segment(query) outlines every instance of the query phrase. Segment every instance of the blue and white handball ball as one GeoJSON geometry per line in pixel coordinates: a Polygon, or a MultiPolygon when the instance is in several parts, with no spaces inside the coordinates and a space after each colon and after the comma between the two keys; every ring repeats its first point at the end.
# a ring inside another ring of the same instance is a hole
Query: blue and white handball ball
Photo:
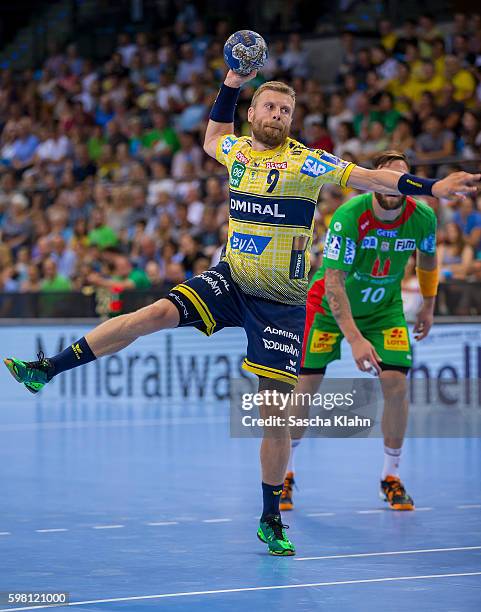
{"type": "Polygon", "coordinates": [[[250,30],[242,30],[236,32],[229,37],[224,46],[224,59],[229,68],[241,76],[247,76],[251,71],[259,69],[265,64],[268,56],[268,52],[266,43],[262,36],[255,32],[250,30]]]}

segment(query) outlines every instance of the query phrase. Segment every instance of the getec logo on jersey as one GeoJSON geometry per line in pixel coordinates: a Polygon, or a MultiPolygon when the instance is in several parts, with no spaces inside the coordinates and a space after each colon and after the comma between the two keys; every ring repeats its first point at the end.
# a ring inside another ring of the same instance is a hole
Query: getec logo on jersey
{"type": "Polygon", "coordinates": [[[316,178],[321,175],[331,172],[335,170],[335,168],[322,162],[321,160],[316,158],[312,156],[307,156],[306,160],[301,168],[300,172],[309,176],[316,178]]]}
{"type": "Polygon", "coordinates": [[[237,139],[231,136],[228,136],[223,140],[221,148],[223,153],[227,154],[231,151],[232,147],[237,141],[237,139]]]}
{"type": "Polygon", "coordinates": [[[231,249],[238,250],[243,253],[248,253],[256,255],[262,254],[272,238],[270,237],[239,233],[234,231],[231,237],[230,242],[231,249]]]}
{"type": "Polygon", "coordinates": [[[356,252],[356,242],[349,238],[346,238],[346,245],[343,263],[347,265],[351,265],[354,261],[356,252]]]}
{"type": "Polygon", "coordinates": [[[395,238],[398,234],[398,230],[396,229],[392,230],[382,229],[377,229],[376,234],[381,237],[391,238],[395,238]]]}

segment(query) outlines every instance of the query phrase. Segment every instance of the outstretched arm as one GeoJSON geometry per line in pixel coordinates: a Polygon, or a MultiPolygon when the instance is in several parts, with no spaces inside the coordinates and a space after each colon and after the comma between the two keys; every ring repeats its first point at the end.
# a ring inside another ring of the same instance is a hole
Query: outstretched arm
{"type": "Polygon", "coordinates": [[[357,366],[362,371],[368,371],[373,367],[379,376],[381,372],[378,362],[380,359],[373,346],[368,340],[363,337],[356,324],[353,318],[349,300],[345,288],[345,282],[346,272],[338,269],[327,268],[325,274],[325,282],[326,298],[329,304],[330,309],[344,336],[351,346],[352,353],[357,366]],[[365,363],[368,362],[369,366],[365,363]]]}
{"type": "Polygon", "coordinates": [[[206,130],[203,146],[205,152],[210,156],[216,158],[216,149],[219,138],[226,134],[232,134],[234,130],[234,113],[240,89],[243,84],[256,76],[257,71],[253,71],[245,77],[241,76],[229,69],[212,109],[206,130]]]}
{"type": "Polygon", "coordinates": [[[427,179],[409,174],[403,174],[392,170],[384,169],[371,170],[356,166],[351,172],[347,182],[349,187],[391,195],[431,195],[438,198],[442,197],[447,198],[476,192],[480,186],[481,174],[472,174],[464,172],[455,172],[440,180],[427,179]]]}

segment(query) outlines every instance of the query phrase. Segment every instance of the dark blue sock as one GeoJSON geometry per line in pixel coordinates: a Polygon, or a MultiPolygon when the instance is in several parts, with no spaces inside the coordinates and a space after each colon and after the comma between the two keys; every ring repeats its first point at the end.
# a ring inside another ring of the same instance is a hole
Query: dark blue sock
{"type": "Polygon", "coordinates": [[[90,348],[84,336],[60,353],[49,359],[55,369],[53,375],[56,375],[60,373],[88,363],[96,359],[96,357],[90,348]]]}
{"type": "Polygon", "coordinates": [[[283,483],[276,485],[270,485],[262,482],[263,500],[263,511],[261,519],[262,520],[268,515],[279,515],[279,505],[282,492],[283,488],[283,483]]]}

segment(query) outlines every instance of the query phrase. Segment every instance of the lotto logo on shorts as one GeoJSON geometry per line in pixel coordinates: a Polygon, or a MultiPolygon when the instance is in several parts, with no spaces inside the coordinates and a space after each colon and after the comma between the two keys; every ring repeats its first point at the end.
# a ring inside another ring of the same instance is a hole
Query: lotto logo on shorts
{"type": "Polygon", "coordinates": [[[386,350],[409,351],[409,343],[407,329],[403,327],[396,327],[383,330],[384,342],[384,347],[386,350]]]}
{"type": "Polygon", "coordinates": [[[336,343],[339,333],[332,333],[314,330],[312,336],[309,349],[311,353],[327,353],[332,352],[336,343]]]}

